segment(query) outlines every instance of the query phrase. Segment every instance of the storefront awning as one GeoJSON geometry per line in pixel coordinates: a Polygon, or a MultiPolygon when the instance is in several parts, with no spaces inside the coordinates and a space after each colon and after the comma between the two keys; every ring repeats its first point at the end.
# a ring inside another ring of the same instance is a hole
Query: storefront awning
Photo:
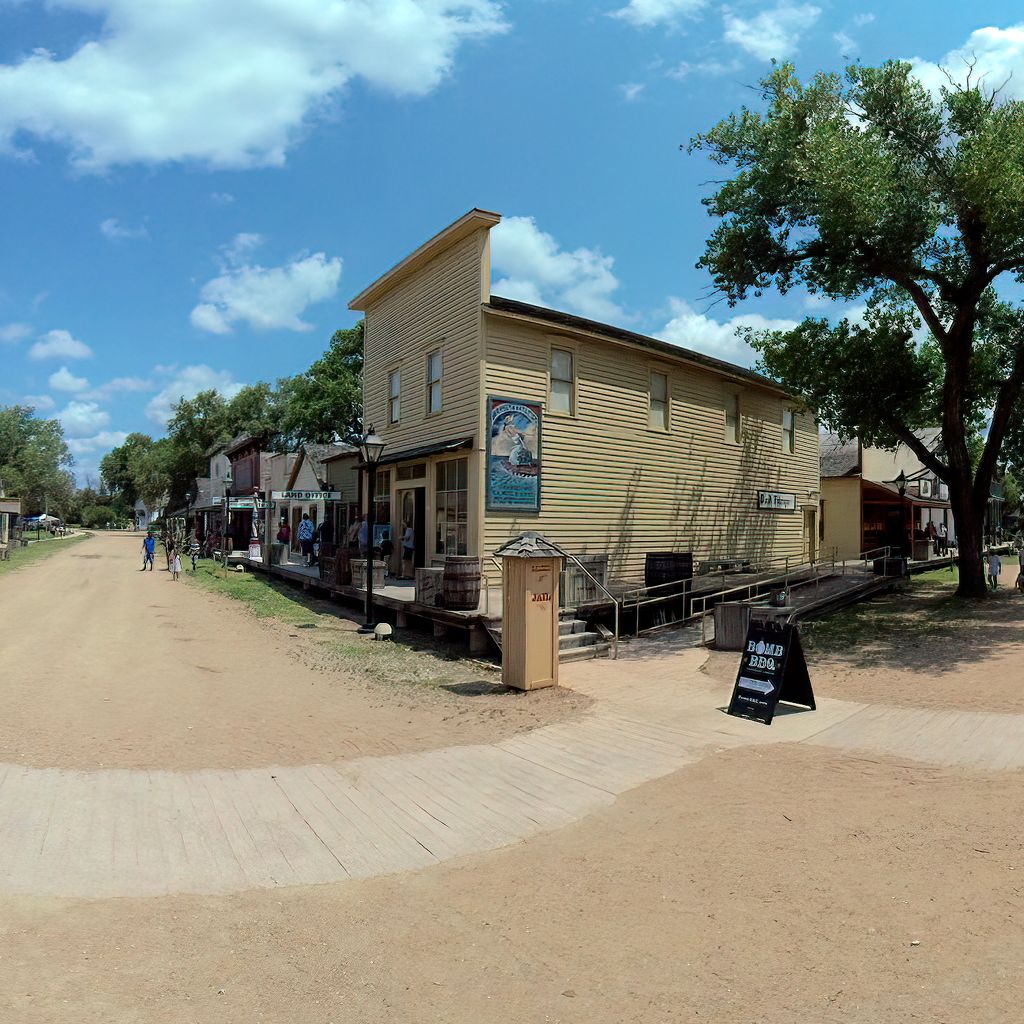
{"type": "MultiPolygon", "coordinates": [[[[422,446],[391,453],[386,450],[378,465],[392,465],[396,463],[418,459],[433,455],[445,454],[454,451],[471,448],[473,444],[473,438],[461,438],[422,446]]],[[[365,469],[366,463],[361,461],[358,466],[365,469]]]]}
{"type": "MultiPolygon", "coordinates": [[[[886,483],[862,480],[862,495],[865,500],[900,502],[901,498],[897,488],[886,483]]],[[[903,503],[921,508],[946,509],[951,508],[949,500],[943,500],[936,496],[924,497],[907,492],[902,498],[903,503]]]]}

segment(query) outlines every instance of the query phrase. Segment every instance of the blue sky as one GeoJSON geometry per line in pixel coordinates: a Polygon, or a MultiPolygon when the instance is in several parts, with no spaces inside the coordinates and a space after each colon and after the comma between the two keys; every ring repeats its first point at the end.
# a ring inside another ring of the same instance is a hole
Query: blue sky
{"type": "Polygon", "coordinates": [[[735,310],[707,303],[708,278],[694,267],[711,224],[700,204],[704,181],[721,173],[678,146],[744,102],[772,56],[794,58],[802,72],[894,57],[916,59],[922,79],[935,81],[936,65],[972,52],[994,79],[1014,70],[1009,92],[1024,92],[1024,21],[1012,4],[934,2],[872,3],[658,0],[583,4],[560,0],[151,0],[0,0],[0,185],[5,243],[0,251],[0,403],[29,400],[64,423],[82,481],[128,430],[161,434],[172,401],[212,385],[226,390],[300,371],[321,353],[334,329],[354,322],[346,300],[411,249],[474,204],[506,216],[494,239],[496,291],[619,323],[739,361],[749,358],[732,337],[736,323],[788,322],[807,312],[800,296],[768,296],[735,310]]]}

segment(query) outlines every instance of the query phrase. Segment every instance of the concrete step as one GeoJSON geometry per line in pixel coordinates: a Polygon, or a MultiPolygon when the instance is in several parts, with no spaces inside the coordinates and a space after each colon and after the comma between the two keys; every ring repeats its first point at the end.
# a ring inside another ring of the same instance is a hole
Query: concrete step
{"type": "Polygon", "coordinates": [[[600,639],[599,633],[593,632],[586,632],[581,632],[561,635],[559,639],[559,649],[561,651],[595,645],[600,639]]]}
{"type": "Polygon", "coordinates": [[[604,641],[584,646],[560,650],[558,662],[563,663],[594,659],[609,656],[611,645],[604,641]]]}
{"type": "Polygon", "coordinates": [[[585,621],[574,618],[564,618],[559,620],[559,635],[563,635],[582,633],[586,631],[587,626],[585,621]]]}

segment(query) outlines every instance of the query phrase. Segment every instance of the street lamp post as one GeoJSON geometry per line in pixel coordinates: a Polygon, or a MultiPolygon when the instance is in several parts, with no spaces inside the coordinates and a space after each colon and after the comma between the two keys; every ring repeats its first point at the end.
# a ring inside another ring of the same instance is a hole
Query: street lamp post
{"type": "MultiPolygon", "coordinates": [[[[896,479],[897,489],[901,500],[900,505],[902,528],[906,537],[907,531],[905,496],[907,488],[907,478],[904,470],[901,469],[900,473],[896,479]]],[[[908,557],[913,557],[913,531],[911,527],[910,534],[910,551],[907,553],[908,557]]]]}
{"type": "Polygon", "coordinates": [[[225,485],[224,506],[224,522],[222,532],[222,557],[224,565],[224,575],[226,580],[228,569],[228,549],[230,522],[230,508],[231,486],[233,481],[230,468],[227,469],[224,480],[225,485]]]}
{"type": "Polygon", "coordinates": [[[368,500],[367,523],[367,561],[365,611],[365,622],[358,632],[365,633],[374,633],[376,625],[373,620],[374,537],[376,472],[386,442],[376,435],[372,423],[367,433],[361,441],[359,446],[368,477],[367,494],[368,500]]]}
{"type": "Polygon", "coordinates": [[[186,506],[185,527],[183,543],[188,539],[189,533],[190,508],[192,497],[192,492],[188,490],[185,494],[186,506]]]}

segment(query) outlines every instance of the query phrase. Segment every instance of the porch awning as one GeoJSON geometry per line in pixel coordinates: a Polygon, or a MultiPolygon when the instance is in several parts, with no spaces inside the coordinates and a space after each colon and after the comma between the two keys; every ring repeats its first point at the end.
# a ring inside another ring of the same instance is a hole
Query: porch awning
{"type": "MultiPolygon", "coordinates": [[[[867,500],[900,502],[901,497],[896,486],[880,482],[862,480],[862,497],[867,500]]],[[[949,501],[941,499],[936,496],[924,497],[910,493],[903,495],[902,501],[906,504],[921,508],[947,509],[951,507],[949,501]]]]}
{"type": "MultiPolygon", "coordinates": [[[[386,452],[377,465],[388,465],[469,448],[473,446],[473,437],[440,442],[392,453],[386,452]]],[[[367,464],[361,460],[358,464],[360,468],[365,468],[367,464]]]]}

